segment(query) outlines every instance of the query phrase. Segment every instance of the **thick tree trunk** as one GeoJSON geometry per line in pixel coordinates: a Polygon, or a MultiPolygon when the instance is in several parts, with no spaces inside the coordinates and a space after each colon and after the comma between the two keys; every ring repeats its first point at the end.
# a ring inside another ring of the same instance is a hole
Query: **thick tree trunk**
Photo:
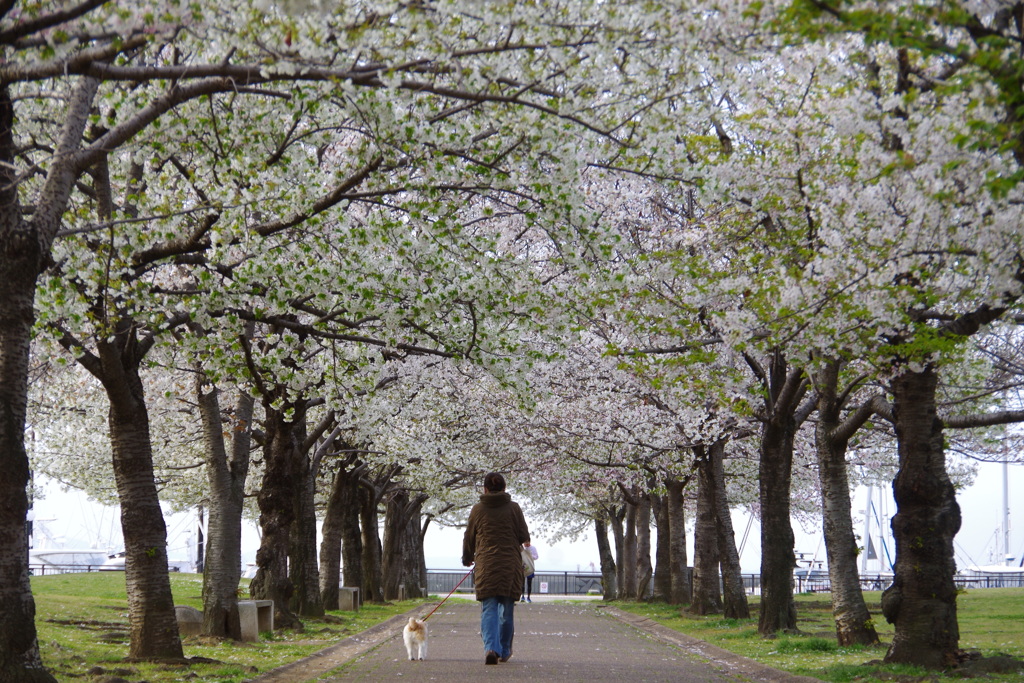
{"type": "Polygon", "coordinates": [[[709,451],[712,461],[712,474],[714,479],[716,524],[718,535],[718,545],[723,588],[723,615],[729,618],[749,618],[750,613],[741,571],[739,554],[737,549],[725,482],[724,465],[724,455],[725,441],[720,441],[712,445],[709,451]]]}
{"type": "Polygon", "coordinates": [[[407,519],[405,515],[405,510],[409,502],[407,489],[397,489],[391,493],[386,503],[385,510],[381,565],[383,578],[381,588],[384,600],[389,601],[398,599],[400,586],[404,583],[403,571],[404,567],[404,551],[407,519]]]}
{"type": "Polygon", "coordinates": [[[249,455],[254,398],[245,391],[240,392],[227,430],[222,417],[218,391],[214,386],[204,393],[202,374],[198,374],[197,391],[206,447],[206,464],[210,493],[208,504],[208,551],[203,570],[203,634],[240,640],[241,634],[237,604],[237,594],[241,573],[241,540],[245,482],[249,467],[249,455]],[[226,430],[231,434],[231,449],[229,457],[223,436],[226,430]]]}
{"type": "Polygon", "coordinates": [[[642,493],[639,498],[637,506],[636,523],[637,551],[636,565],[637,583],[635,599],[639,601],[648,599],[650,592],[653,569],[651,561],[651,499],[647,493],[642,493]]]}
{"type": "Polygon", "coordinates": [[[183,658],[168,573],[167,550],[167,530],[161,510],[154,473],[148,418],[141,402],[127,405],[112,397],[110,416],[111,437],[114,456],[114,474],[121,506],[121,525],[125,546],[125,587],[128,593],[128,619],[131,636],[129,657],[139,659],[183,658]]]}
{"type": "Polygon", "coordinates": [[[331,492],[325,507],[321,533],[322,537],[319,556],[320,574],[320,595],[325,610],[338,610],[339,588],[341,584],[341,556],[345,497],[344,488],[349,480],[345,476],[345,472],[354,462],[354,456],[337,463],[337,470],[332,481],[331,492]]]}
{"type": "Polygon", "coordinates": [[[362,532],[360,526],[360,477],[366,465],[359,465],[350,472],[345,472],[345,480],[342,485],[341,518],[342,561],[343,583],[345,587],[360,588],[360,600],[366,599],[361,590],[363,583],[363,562],[362,532]]]}
{"type": "Polygon", "coordinates": [[[138,363],[131,359],[133,321],[125,321],[114,340],[98,342],[103,369],[102,381],[110,401],[108,422],[112,445],[113,467],[121,510],[121,522],[125,548],[125,577],[128,600],[131,641],[128,657],[136,659],[182,659],[183,655],[169,580],[165,525],[156,487],[148,415],[143,394],[143,386],[137,371],[138,363]]]}
{"type": "MultiPolygon", "coordinates": [[[[35,609],[28,572],[28,540],[26,526],[28,503],[26,489],[29,479],[29,463],[24,441],[27,407],[27,383],[36,273],[39,269],[38,243],[27,232],[21,236],[14,231],[19,215],[13,196],[16,192],[7,168],[0,165],[0,308],[0,467],[4,473],[0,480],[0,680],[54,683],[55,679],[44,669],[40,655],[34,621],[35,609]]],[[[12,112],[7,90],[0,90],[0,148],[5,158],[9,157],[10,131],[12,112]]]]}
{"type": "Polygon", "coordinates": [[[37,278],[47,258],[78,172],[63,165],[78,147],[98,85],[97,79],[82,78],[75,87],[59,149],[55,150],[55,161],[49,171],[44,192],[45,200],[33,208],[31,225],[23,223],[16,175],[15,112],[7,83],[0,84],[0,467],[4,473],[0,480],[0,680],[33,683],[53,683],[54,679],[43,667],[34,623],[35,609],[28,573],[28,543],[26,524],[29,465],[24,442],[31,333],[34,322],[34,297],[37,278]]]}
{"type": "Polygon", "coordinates": [[[638,550],[637,527],[637,506],[626,501],[625,505],[625,527],[623,545],[623,551],[621,563],[625,565],[623,572],[623,577],[621,585],[621,594],[627,598],[635,598],[638,586],[637,573],[638,550]]]}
{"type": "Polygon", "coordinates": [[[408,490],[401,488],[392,492],[386,504],[382,553],[383,595],[385,600],[397,600],[403,591],[406,598],[421,597],[418,556],[423,554],[417,550],[420,537],[420,526],[419,513],[426,496],[419,494],[411,497],[408,490]]]}
{"type": "Polygon", "coordinates": [[[407,586],[407,597],[427,598],[428,594],[427,587],[428,583],[427,568],[425,557],[425,538],[431,521],[429,517],[424,521],[422,517],[422,504],[420,504],[408,527],[409,532],[408,539],[410,545],[407,554],[407,575],[413,583],[407,586]]]}
{"type": "Polygon", "coordinates": [[[250,593],[254,598],[273,600],[275,609],[274,622],[275,628],[302,629],[302,623],[290,608],[294,587],[288,573],[288,555],[290,547],[290,534],[295,515],[294,497],[296,488],[301,485],[298,461],[304,457],[301,452],[304,430],[305,412],[300,405],[293,405],[294,415],[291,421],[285,419],[284,408],[274,408],[272,397],[264,397],[265,418],[264,474],[257,500],[260,511],[259,521],[262,531],[261,543],[256,555],[257,572],[250,584],[250,593]]]}
{"type": "Polygon", "coordinates": [[[850,491],[846,464],[847,438],[838,436],[842,407],[839,403],[838,388],[840,365],[838,361],[830,361],[816,375],[816,387],[818,394],[818,421],[816,427],[816,450],[822,495],[823,525],[831,588],[832,606],[839,646],[877,644],[879,640],[861,590],[857,565],[857,543],[852,521],[850,491]]]}
{"type": "Polygon", "coordinates": [[[711,445],[708,454],[711,461],[711,470],[714,492],[714,503],[719,553],[719,557],[723,588],[723,615],[728,618],[749,618],[750,613],[742,578],[739,555],[736,544],[725,480],[724,460],[726,440],[720,440],[711,445]]]}
{"type": "Polygon", "coordinates": [[[692,575],[688,565],[686,542],[684,493],[686,482],[673,477],[667,477],[665,481],[666,493],[663,498],[666,511],[665,519],[668,527],[668,535],[670,576],[669,603],[676,605],[690,604],[692,597],[692,575]]]}
{"type": "Polygon", "coordinates": [[[26,527],[28,504],[26,489],[29,479],[29,462],[24,442],[27,408],[28,375],[31,332],[34,322],[34,292],[42,258],[38,241],[20,222],[20,209],[17,202],[17,187],[11,176],[15,152],[12,139],[13,109],[7,86],[0,87],[0,158],[7,163],[0,164],[0,467],[4,473],[0,480],[0,680],[53,683],[55,679],[43,668],[34,622],[35,608],[28,572],[28,541],[26,527]]]}
{"type": "Polygon", "coordinates": [[[695,550],[693,593],[689,612],[699,615],[718,614],[722,612],[722,604],[720,586],[718,532],[715,504],[714,480],[711,459],[706,447],[701,446],[694,449],[697,456],[698,484],[695,531],[694,529],[695,550]]]}
{"type": "Polygon", "coordinates": [[[605,601],[618,599],[616,568],[614,557],[608,539],[606,518],[599,517],[594,519],[595,527],[595,535],[598,547],[602,579],[602,594],[605,601]]]}
{"type": "Polygon", "coordinates": [[[891,522],[896,550],[893,585],[883,593],[883,613],[888,621],[895,624],[895,634],[885,658],[886,663],[909,663],[935,669],[956,666],[959,637],[956,606],[955,566],[953,540],[962,523],[954,489],[945,469],[942,424],[936,413],[936,394],[937,376],[931,367],[918,372],[906,370],[892,381],[894,422],[898,440],[899,470],[892,485],[897,511],[891,522]]]}
{"type": "Polygon", "coordinates": [[[797,426],[795,416],[798,391],[794,387],[798,380],[799,372],[787,372],[787,364],[780,353],[774,353],[771,360],[765,420],[762,429],[759,463],[759,498],[761,509],[761,597],[758,630],[762,635],[771,635],[781,631],[797,631],[796,610],[793,594],[793,570],[795,566],[795,539],[791,524],[790,491],[794,443],[797,426]]]}
{"type": "MultiPolygon", "coordinates": [[[[298,616],[311,617],[322,617],[325,613],[320,591],[320,581],[317,563],[317,525],[315,504],[316,474],[310,466],[309,458],[305,452],[300,452],[296,465],[298,485],[295,490],[293,502],[295,510],[295,516],[289,536],[289,575],[294,588],[291,604],[291,608],[298,616]]],[[[303,441],[305,441],[305,430],[303,430],[303,441]]]]}
{"type": "Polygon", "coordinates": [[[422,579],[420,570],[422,554],[420,511],[427,496],[423,494],[410,495],[409,491],[403,488],[395,490],[388,499],[385,514],[383,550],[382,554],[383,592],[385,600],[397,600],[403,595],[407,599],[424,597],[425,585],[420,583],[422,579]]]}
{"type": "Polygon", "coordinates": [[[791,524],[789,496],[792,464],[794,428],[784,415],[780,420],[769,422],[763,431],[760,464],[761,538],[762,557],[761,566],[761,599],[758,630],[763,636],[782,631],[796,631],[796,609],[793,594],[793,570],[795,566],[795,539],[791,524]]]}
{"type": "Polygon", "coordinates": [[[668,516],[668,507],[664,498],[652,492],[651,497],[653,511],[655,519],[656,535],[655,565],[653,581],[654,600],[666,602],[670,600],[672,576],[671,561],[671,531],[668,516]]]}
{"type": "Polygon", "coordinates": [[[365,485],[360,488],[360,516],[362,536],[361,540],[362,548],[362,565],[363,569],[362,600],[370,602],[384,602],[382,583],[382,547],[379,531],[378,496],[375,489],[365,485]]]}

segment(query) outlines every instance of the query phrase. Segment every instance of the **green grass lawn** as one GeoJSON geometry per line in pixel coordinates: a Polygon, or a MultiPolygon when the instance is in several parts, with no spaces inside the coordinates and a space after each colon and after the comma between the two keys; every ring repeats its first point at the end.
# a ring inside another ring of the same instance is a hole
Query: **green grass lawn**
{"type": "MultiPolygon", "coordinates": [[[[123,572],[94,573],[32,577],[37,612],[36,625],[44,663],[59,681],[88,678],[90,672],[158,683],[186,680],[202,683],[237,683],[330,646],[338,641],[424,603],[416,600],[384,605],[366,605],[358,612],[330,612],[324,619],[306,619],[304,632],[285,631],[262,635],[258,642],[246,643],[194,636],[183,640],[185,655],[193,663],[182,665],[124,662],[128,649],[128,617],[123,572]]],[[[739,620],[681,615],[679,608],[659,603],[615,602],[617,608],[647,616],[671,628],[782,670],[834,682],[884,680],[942,682],[963,678],[906,667],[883,666],[879,662],[894,631],[878,613],[879,592],[864,593],[884,645],[878,648],[837,648],[828,595],[797,595],[799,635],[766,640],[757,635],[756,619],[739,620]]],[[[977,589],[961,594],[957,602],[962,648],[990,656],[1005,654],[1024,659],[1024,589],[977,589]]],[[[201,575],[172,573],[171,580],[175,604],[201,608],[201,575]]],[[[1024,681],[1024,674],[990,675],[985,680],[1007,683],[1024,681]]]]}
{"type": "MultiPolygon", "coordinates": [[[[775,668],[832,682],[884,680],[963,681],[958,674],[938,674],[914,667],[884,665],[880,662],[893,635],[893,627],[884,620],[879,609],[880,592],[865,592],[865,596],[882,643],[880,647],[838,647],[828,594],[803,594],[796,596],[800,635],[784,635],[774,639],[762,639],[757,632],[757,618],[740,620],[682,615],[678,607],[657,603],[614,603],[620,609],[645,616],[674,629],[775,668]]],[[[961,649],[977,651],[986,658],[1003,654],[1024,659],[1024,588],[976,589],[961,594],[957,602],[961,649]]],[[[1006,682],[1024,680],[1024,672],[1009,674],[990,674],[986,680],[1006,682]]],[[[757,603],[757,596],[750,598],[752,609],[757,603]]]]}
{"type": "MultiPolygon", "coordinates": [[[[32,585],[36,606],[36,627],[44,664],[59,681],[90,679],[89,672],[157,683],[187,680],[198,683],[237,683],[330,646],[338,641],[415,607],[425,601],[407,601],[384,605],[365,605],[357,612],[329,612],[324,619],[304,619],[304,632],[283,631],[261,635],[260,641],[247,643],[196,636],[183,639],[184,655],[193,662],[188,665],[124,662],[128,649],[128,613],[123,572],[96,572],[32,577],[32,585]]],[[[175,604],[201,608],[202,576],[173,572],[170,576],[175,604]]]]}

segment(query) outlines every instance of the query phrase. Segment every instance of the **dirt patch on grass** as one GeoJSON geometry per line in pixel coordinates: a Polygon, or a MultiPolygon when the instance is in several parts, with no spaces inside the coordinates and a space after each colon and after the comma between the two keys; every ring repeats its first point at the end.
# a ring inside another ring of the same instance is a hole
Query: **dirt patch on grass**
{"type": "Polygon", "coordinates": [[[50,623],[58,625],[93,630],[109,631],[114,630],[127,630],[127,624],[120,622],[108,622],[92,620],[52,619],[47,619],[45,623],[50,623]]]}

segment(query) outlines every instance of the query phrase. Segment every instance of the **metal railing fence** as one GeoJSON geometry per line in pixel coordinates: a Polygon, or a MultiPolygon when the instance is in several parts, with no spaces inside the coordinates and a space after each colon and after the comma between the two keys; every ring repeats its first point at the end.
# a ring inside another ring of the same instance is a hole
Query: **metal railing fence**
{"type": "MultiPolygon", "coordinates": [[[[573,595],[602,594],[601,574],[597,572],[566,572],[537,572],[533,582],[533,594],[573,595]]],[[[1024,569],[1020,572],[991,573],[985,572],[962,572],[955,575],[954,582],[959,588],[970,589],[1009,587],[1024,587],[1024,569]]],[[[829,593],[832,587],[826,570],[816,570],[809,573],[795,573],[793,583],[795,593],[829,593]]],[[[448,594],[465,574],[467,570],[428,569],[428,594],[448,594]]],[[[867,573],[860,576],[861,589],[865,591],[880,591],[888,587],[893,577],[891,573],[867,573]]],[[[760,594],[761,584],[759,574],[742,574],[742,580],[746,592],[753,595],[760,594]]],[[[458,588],[460,593],[473,593],[473,582],[471,577],[458,588]]]]}
{"type": "MultiPolygon", "coordinates": [[[[602,594],[601,574],[597,572],[552,571],[535,573],[532,589],[534,594],[573,595],[602,594]]],[[[1024,569],[1018,572],[960,572],[953,577],[957,587],[965,589],[1000,588],[1009,587],[1024,588],[1024,569]]],[[[452,591],[466,574],[467,569],[430,569],[427,573],[427,593],[445,595],[452,591]]],[[[794,576],[794,593],[830,592],[832,587],[826,570],[803,572],[798,571],[794,576]]],[[[58,565],[32,562],[29,566],[30,573],[35,576],[112,570],[110,566],[98,565],[58,565]]],[[[892,573],[860,575],[861,590],[870,591],[884,590],[892,581],[892,573]]],[[[760,594],[760,574],[742,574],[745,591],[749,594],[760,594]]],[[[469,576],[458,589],[458,593],[472,594],[474,590],[473,576],[469,576]]],[[[123,567],[118,567],[114,570],[123,571],[123,567]]]]}
{"type": "MultiPolygon", "coordinates": [[[[532,587],[533,594],[579,595],[601,593],[601,574],[597,572],[537,572],[534,577],[532,587]]],[[[443,569],[430,569],[427,573],[427,593],[444,595],[449,593],[465,575],[467,570],[443,569]]],[[[458,593],[474,593],[474,576],[470,576],[458,589],[458,593]]]]}

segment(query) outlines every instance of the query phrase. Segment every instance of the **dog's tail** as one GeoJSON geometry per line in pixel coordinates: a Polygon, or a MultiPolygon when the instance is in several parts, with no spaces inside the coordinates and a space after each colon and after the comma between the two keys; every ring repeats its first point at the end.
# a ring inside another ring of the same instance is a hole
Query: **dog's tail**
{"type": "Polygon", "coordinates": [[[424,623],[414,617],[410,617],[407,627],[408,631],[421,631],[424,627],[424,623]]]}

